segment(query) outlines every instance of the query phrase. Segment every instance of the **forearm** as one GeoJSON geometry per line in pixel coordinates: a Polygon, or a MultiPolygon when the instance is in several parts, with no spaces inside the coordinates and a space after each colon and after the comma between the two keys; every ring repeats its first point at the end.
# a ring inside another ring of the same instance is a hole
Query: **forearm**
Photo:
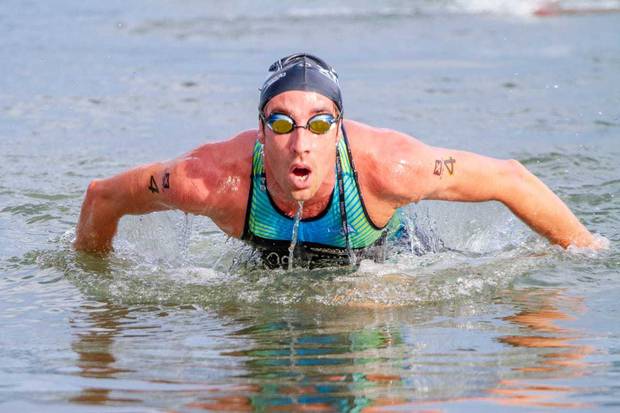
{"type": "Polygon", "coordinates": [[[579,247],[596,247],[596,240],[593,236],[576,217],[562,200],[556,195],[540,180],[519,163],[515,161],[507,161],[507,167],[508,171],[505,175],[506,181],[496,198],[503,203],[517,216],[535,231],[544,236],[552,243],[560,245],[565,248],[571,245],[579,247]]]}
{"type": "MultiPolygon", "coordinates": [[[[469,152],[427,146],[413,140],[411,144],[399,141],[399,145],[411,151],[391,169],[398,171],[401,164],[410,168],[407,176],[415,178],[402,181],[397,174],[387,182],[400,182],[404,190],[400,204],[426,199],[470,202],[501,201],[517,216],[535,231],[544,236],[551,242],[565,248],[571,245],[579,247],[600,248],[605,246],[587,230],[559,197],[552,192],[544,183],[517,161],[496,159],[469,152]]],[[[397,155],[396,161],[403,156],[397,155]]]]}
{"type": "Polygon", "coordinates": [[[112,249],[112,240],[116,232],[118,222],[123,214],[115,203],[110,199],[106,195],[104,186],[106,186],[105,181],[93,181],[89,186],[83,203],[76,231],[76,239],[73,246],[78,250],[97,252],[106,252],[112,249]]]}
{"type": "Polygon", "coordinates": [[[160,194],[153,194],[148,190],[150,176],[159,176],[162,168],[159,164],[152,164],[133,169],[111,178],[92,181],[89,186],[84,199],[76,231],[76,238],[74,246],[77,250],[106,252],[112,249],[112,240],[116,232],[120,218],[127,214],[138,214],[167,209],[160,194]]]}

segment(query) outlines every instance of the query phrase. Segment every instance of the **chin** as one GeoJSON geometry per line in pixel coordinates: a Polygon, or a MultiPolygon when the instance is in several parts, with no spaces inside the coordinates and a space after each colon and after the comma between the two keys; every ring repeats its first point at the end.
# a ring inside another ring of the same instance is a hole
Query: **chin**
{"type": "Polygon", "coordinates": [[[295,191],[291,193],[291,197],[293,200],[298,202],[301,201],[303,202],[309,200],[312,196],[309,191],[305,190],[301,190],[303,191],[295,191]]]}
{"type": "Polygon", "coordinates": [[[296,190],[291,192],[291,198],[294,200],[300,202],[298,201],[304,202],[309,200],[317,193],[311,189],[304,189],[302,190],[296,190]]]}

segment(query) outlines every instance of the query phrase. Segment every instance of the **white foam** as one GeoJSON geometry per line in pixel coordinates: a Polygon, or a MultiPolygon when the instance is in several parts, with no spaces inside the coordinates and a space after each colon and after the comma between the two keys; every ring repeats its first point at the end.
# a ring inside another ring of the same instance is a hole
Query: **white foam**
{"type": "Polygon", "coordinates": [[[593,258],[597,257],[601,254],[605,254],[609,252],[611,245],[610,239],[598,234],[594,234],[596,248],[582,247],[578,247],[571,244],[567,249],[568,252],[579,256],[585,256],[593,258]]]}
{"type": "Polygon", "coordinates": [[[507,0],[455,0],[453,7],[454,11],[458,11],[472,13],[479,13],[498,14],[524,16],[531,15],[544,2],[540,0],[523,0],[519,1],[507,0]]]}

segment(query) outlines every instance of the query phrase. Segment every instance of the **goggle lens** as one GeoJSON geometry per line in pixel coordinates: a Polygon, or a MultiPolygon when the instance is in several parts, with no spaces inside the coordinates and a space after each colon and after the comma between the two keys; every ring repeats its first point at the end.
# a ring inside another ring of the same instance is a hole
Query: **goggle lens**
{"type": "Polygon", "coordinates": [[[313,116],[308,122],[306,126],[297,126],[292,118],[287,115],[279,113],[271,114],[267,119],[263,119],[274,133],[279,134],[284,134],[291,133],[294,129],[299,127],[308,129],[315,134],[325,134],[331,129],[332,125],[338,121],[339,117],[335,118],[329,114],[321,114],[313,116]]]}
{"type": "MultiPolygon", "coordinates": [[[[307,126],[310,131],[316,134],[325,134],[331,129],[332,123],[323,117],[314,117],[309,121],[307,126]]],[[[328,117],[332,120],[334,119],[331,116],[328,117]]],[[[321,116],[326,116],[324,115],[318,115],[321,116]]]]}
{"type": "Polygon", "coordinates": [[[275,133],[279,134],[283,134],[290,133],[294,128],[294,124],[292,119],[278,116],[278,117],[269,119],[268,123],[270,127],[275,133]]]}

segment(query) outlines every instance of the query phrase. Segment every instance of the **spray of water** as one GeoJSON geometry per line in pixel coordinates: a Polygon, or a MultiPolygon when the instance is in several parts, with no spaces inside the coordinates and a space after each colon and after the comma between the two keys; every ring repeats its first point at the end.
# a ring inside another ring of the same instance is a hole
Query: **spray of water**
{"type": "Polygon", "coordinates": [[[179,237],[178,242],[180,250],[180,257],[183,263],[185,263],[188,261],[189,247],[189,242],[191,234],[192,225],[193,219],[188,213],[185,213],[183,222],[181,225],[181,229],[179,232],[179,237]]]}
{"type": "Polygon", "coordinates": [[[68,246],[57,254],[36,258],[40,265],[60,268],[86,295],[121,303],[148,303],[172,305],[196,305],[206,307],[223,304],[257,303],[317,305],[410,305],[418,303],[439,302],[496,293],[514,280],[516,276],[545,266],[548,259],[544,245],[532,244],[526,230],[520,231],[509,218],[508,212],[496,205],[479,206],[474,212],[469,204],[455,205],[433,204],[404,211],[410,237],[386,243],[385,262],[376,262],[358,258],[358,268],[344,267],[293,270],[295,251],[304,228],[300,228],[303,206],[301,202],[295,215],[289,248],[289,271],[267,270],[261,266],[255,251],[240,241],[226,238],[210,221],[188,216],[165,213],[154,214],[141,218],[131,217],[121,226],[114,253],[104,258],[78,255],[71,259],[68,246]],[[186,260],[179,261],[179,255],[188,255],[186,260]]]}
{"type": "Polygon", "coordinates": [[[357,257],[352,247],[348,236],[346,244],[347,248],[347,252],[349,259],[349,265],[353,267],[355,267],[357,263],[357,257]]]}
{"type": "Polygon", "coordinates": [[[297,242],[299,226],[301,219],[303,211],[303,201],[298,201],[298,208],[296,213],[294,217],[294,221],[292,233],[291,238],[291,243],[289,247],[289,252],[288,269],[289,271],[293,269],[293,265],[294,253],[297,242]]]}

